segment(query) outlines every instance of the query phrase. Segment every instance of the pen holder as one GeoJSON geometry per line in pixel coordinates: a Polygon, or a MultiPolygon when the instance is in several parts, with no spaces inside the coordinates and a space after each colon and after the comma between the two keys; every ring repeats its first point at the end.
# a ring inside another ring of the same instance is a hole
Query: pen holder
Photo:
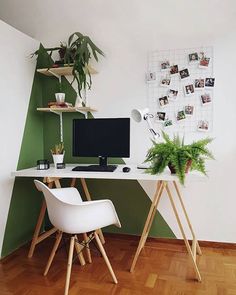
{"type": "Polygon", "coordinates": [[[52,154],[53,158],[53,160],[55,168],[57,168],[57,164],[59,164],[63,163],[64,157],[64,153],[62,154],[52,154]]]}

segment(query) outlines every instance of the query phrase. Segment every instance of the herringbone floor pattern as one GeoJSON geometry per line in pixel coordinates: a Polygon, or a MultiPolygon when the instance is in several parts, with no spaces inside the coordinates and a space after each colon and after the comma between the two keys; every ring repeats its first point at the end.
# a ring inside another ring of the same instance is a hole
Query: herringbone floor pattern
{"type": "MultiPolygon", "coordinates": [[[[76,259],[73,265],[70,286],[70,295],[141,295],[145,294],[172,295],[231,295],[236,294],[236,250],[230,250],[207,248],[202,248],[203,254],[199,259],[199,267],[202,277],[202,284],[192,279],[194,274],[188,259],[185,247],[180,245],[176,245],[149,241],[140,256],[136,266],[135,272],[131,274],[129,270],[137,245],[137,240],[128,238],[118,238],[114,236],[107,236],[105,247],[118,280],[118,285],[113,284],[110,276],[103,259],[96,252],[92,253],[93,263],[81,267],[76,259]]],[[[50,238],[37,246],[33,258],[27,258],[28,247],[24,246],[11,255],[0,262],[0,295],[63,295],[66,271],[66,264],[67,255],[64,247],[60,248],[46,278],[42,274],[54,239],[50,238]]]]}

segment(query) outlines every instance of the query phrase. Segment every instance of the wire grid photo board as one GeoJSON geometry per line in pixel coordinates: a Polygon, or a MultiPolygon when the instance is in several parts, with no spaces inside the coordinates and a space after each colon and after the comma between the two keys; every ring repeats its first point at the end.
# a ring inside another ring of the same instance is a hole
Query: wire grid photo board
{"type": "Polygon", "coordinates": [[[203,131],[206,132],[211,132],[213,128],[213,102],[214,86],[215,82],[213,68],[213,46],[201,47],[183,49],[167,50],[159,50],[151,52],[148,57],[148,70],[146,76],[148,95],[148,106],[151,114],[153,114],[153,122],[157,129],[161,129],[167,132],[194,133],[203,131]]]}

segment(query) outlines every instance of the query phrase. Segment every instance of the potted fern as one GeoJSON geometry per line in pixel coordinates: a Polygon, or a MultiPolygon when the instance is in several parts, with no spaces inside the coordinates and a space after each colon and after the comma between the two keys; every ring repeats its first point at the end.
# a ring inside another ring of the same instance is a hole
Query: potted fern
{"type": "Polygon", "coordinates": [[[214,159],[212,154],[206,146],[213,140],[211,138],[207,138],[196,141],[191,144],[185,145],[184,142],[184,138],[180,139],[179,135],[173,137],[173,141],[166,133],[162,132],[164,142],[158,143],[153,140],[153,145],[149,150],[145,162],[150,162],[151,164],[147,171],[149,173],[154,174],[158,174],[163,172],[166,167],[169,167],[170,171],[178,176],[180,183],[184,185],[185,178],[185,174],[190,170],[197,170],[206,175],[205,160],[210,159],[214,159]]]}
{"type": "Polygon", "coordinates": [[[57,164],[59,164],[63,163],[65,151],[64,148],[64,144],[62,143],[58,143],[60,144],[56,144],[51,150],[52,155],[55,168],[57,168],[57,164]]]}

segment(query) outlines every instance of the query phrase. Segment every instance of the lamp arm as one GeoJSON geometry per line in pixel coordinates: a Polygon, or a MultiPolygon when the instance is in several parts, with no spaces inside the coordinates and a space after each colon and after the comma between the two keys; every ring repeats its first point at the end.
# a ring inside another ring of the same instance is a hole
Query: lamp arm
{"type": "Polygon", "coordinates": [[[151,133],[154,140],[155,142],[160,136],[160,134],[155,131],[153,127],[152,123],[149,117],[149,115],[146,115],[144,118],[145,121],[147,122],[150,133],[151,133]]]}

